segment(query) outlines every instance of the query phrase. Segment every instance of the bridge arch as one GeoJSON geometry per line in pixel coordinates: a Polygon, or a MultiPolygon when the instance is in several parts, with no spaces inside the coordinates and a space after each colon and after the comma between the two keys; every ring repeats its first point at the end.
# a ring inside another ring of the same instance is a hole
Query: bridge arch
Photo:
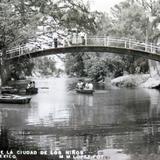
{"type": "Polygon", "coordinates": [[[52,47],[47,49],[39,49],[35,48],[31,49],[26,47],[17,47],[12,49],[7,52],[7,57],[5,58],[9,60],[12,59],[14,60],[20,57],[26,57],[33,58],[50,55],[59,54],[73,53],[84,52],[102,52],[106,53],[125,54],[135,56],[143,57],[147,59],[155,60],[156,61],[160,61],[160,47],[153,44],[144,43],[133,40],[127,39],[119,39],[107,37],[87,37],[85,40],[85,44],[78,44],[78,43],[74,45],[55,48],[52,47]]]}
{"type": "Polygon", "coordinates": [[[108,53],[112,53],[124,55],[124,54],[127,55],[142,57],[148,59],[154,60],[156,61],[160,61],[160,54],[156,53],[154,53],[143,51],[132,49],[116,47],[100,46],[72,46],[68,47],[53,48],[42,50],[36,51],[29,53],[23,54],[20,56],[18,56],[10,57],[9,60],[15,60],[21,57],[22,58],[28,57],[29,58],[33,58],[45,56],[49,55],[64,54],[71,53],[88,52],[102,52],[107,54],[108,53]]]}

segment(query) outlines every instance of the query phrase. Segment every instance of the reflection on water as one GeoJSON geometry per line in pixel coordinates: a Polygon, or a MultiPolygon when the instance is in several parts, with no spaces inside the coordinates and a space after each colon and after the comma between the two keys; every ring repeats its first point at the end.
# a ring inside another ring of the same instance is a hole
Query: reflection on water
{"type": "MultiPolygon", "coordinates": [[[[45,150],[53,150],[57,149],[61,150],[76,149],[84,151],[91,154],[99,153],[108,156],[112,159],[126,160],[129,159],[147,159],[147,154],[157,157],[160,152],[160,92],[156,90],[142,89],[114,89],[98,90],[92,95],[75,94],[74,90],[68,90],[68,85],[72,83],[72,79],[51,78],[49,79],[36,80],[37,86],[39,89],[39,94],[33,96],[31,103],[26,105],[22,105],[0,104],[0,121],[1,127],[7,128],[9,133],[12,137],[13,142],[11,146],[15,146],[16,142],[21,147],[25,146],[30,148],[34,147],[45,150]]],[[[148,156],[148,158],[155,158],[148,156]]]]}

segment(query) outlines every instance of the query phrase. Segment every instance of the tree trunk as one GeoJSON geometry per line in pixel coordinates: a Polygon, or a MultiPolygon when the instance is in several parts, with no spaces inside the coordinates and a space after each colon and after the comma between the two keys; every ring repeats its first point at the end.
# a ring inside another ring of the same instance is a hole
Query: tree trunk
{"type": "Polygon", "coordinates": [[[152,78],[156,79],[160,79],[160,62],[155,61],[151,60],[149,60],[149,64],[150,74],[152,78]]]}
{"type": "Polygon", "coordinates": [[[5,59],[6,55],[5,57],[6,53],[6,51],[2,51],[1,65],[0,63],[1,67],[0,65],[1,69],[1,85],[3,86],[7,84],[7,83],[10,79],[10,74],[9,65],[9,61],[6,61],[5,59]]]}

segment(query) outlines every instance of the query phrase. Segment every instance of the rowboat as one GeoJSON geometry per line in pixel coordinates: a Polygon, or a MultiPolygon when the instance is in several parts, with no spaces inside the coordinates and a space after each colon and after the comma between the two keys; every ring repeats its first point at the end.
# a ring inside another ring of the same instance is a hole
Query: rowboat
{"type": "Polygon", "coordinates": [[[17,104],[25,104],[30,102],[31,98],[32,97],[26,97],[28,96],[23,97],[25,96],[11,95],[4,95],[0,96],[0,103],[4,103],[17,104]]]}
{"type": "Polygon", "coordinates": [[[90,90],[82,89],[76,89],[77,94],[78,93],[87,94],[93,94],[94,90],[90,90]]]}

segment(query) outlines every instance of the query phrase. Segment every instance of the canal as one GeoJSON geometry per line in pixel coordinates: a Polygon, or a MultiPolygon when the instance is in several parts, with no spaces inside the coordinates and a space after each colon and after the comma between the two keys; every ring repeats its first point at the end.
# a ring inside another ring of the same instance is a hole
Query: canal
{"type": "Polygon", "coordinates": [[[35,79],[36,85],[39,89],[39,93],[33,96],[30,104],[21,105],[9,104],[0,104],[0,123],[2,127],[7,129],[7,143],[13,147],[11,148],[17,147],[23,150],[29,149],[50,150],[81,150],[93,154],[99,153],[109,158],[105,159],[117,160],[150,159],[158,159],[160,151],[160,91],[152,89],[132,89],[108,87],[104,89],[100,88],[92,95],[77,94],[71,87],[75,80],[67,78],[47,78],[45,79],[35,79]]]}

